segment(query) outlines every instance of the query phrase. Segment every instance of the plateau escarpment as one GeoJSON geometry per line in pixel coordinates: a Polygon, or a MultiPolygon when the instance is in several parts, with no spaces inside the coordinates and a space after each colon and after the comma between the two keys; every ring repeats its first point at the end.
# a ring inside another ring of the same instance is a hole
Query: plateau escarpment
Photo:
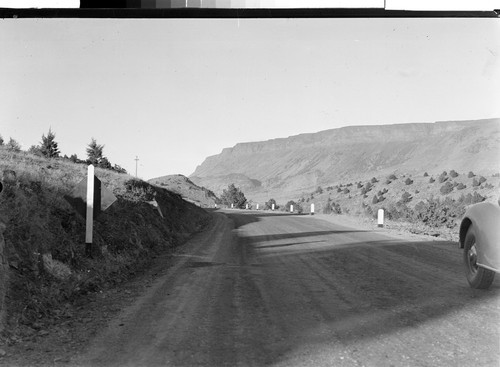
{"type": "Polygon", "coordinates": [[[500,172],[500,119],[487,119],[485,120],[457,121],[370,126],[352,126],[259,142],[240,143],[231,148],[225,148],[220,154],[209,157],[200,165],[190,177],[197,185],[209,188],[217,194],[230,183],[240,184],[249,198],[259,198],[267,196],[289,196],[321,186],[326,186],[350,180],[364,179],[368,176],[380,176],[395,172],[420,172],[437,173],[445,170],[472,171],[487,174],[500,172]]]}

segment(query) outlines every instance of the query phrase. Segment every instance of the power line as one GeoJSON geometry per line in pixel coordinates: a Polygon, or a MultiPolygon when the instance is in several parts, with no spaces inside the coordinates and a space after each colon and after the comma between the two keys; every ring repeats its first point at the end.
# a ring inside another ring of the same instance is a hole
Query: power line
{"type": "Polygon", "coordinates": [[[135,159],[136,163],[136,166],[135,175],[137,179],[137,173],[138,161],[139,159],[137,155],[135,159]]]}

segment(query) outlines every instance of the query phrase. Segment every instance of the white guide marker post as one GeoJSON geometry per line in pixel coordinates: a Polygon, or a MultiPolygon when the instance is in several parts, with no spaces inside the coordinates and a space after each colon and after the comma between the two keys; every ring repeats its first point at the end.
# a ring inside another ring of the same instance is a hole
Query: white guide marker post
{"type": "Polygon", "coordinates": [[[384,209],[378,209],[378,227],[383,227],[384,223],[384,209]]]}
{"type": "Polygon", "coordinates": [[[91,256],[91,250],[93,238],[93,222],[94,200],[94,168],[93,164],[88,166],[87,187],[87,192],[86,203],[87,207],[86,214],[86,235],[85,239],[86,245],[86,251],[88,256],[91,256]]]}
{"type": "Polygon", "coordinates": [[[249,206],[250,205],[246,204],[246,208],[248,211],[249,206]]]}
{"type": "Polygon", "coordinates": [[[256,204],[256,210],[259,210],[259,204],[256,204]]]}
{"type": "Polygon", "coordinates": [[[275,209],[275,205],[273,202],[272,207],[273,212],[275,209]]]}
{"type": "Polygon", "coordinates": [[[313,215],[314,215],[315,207],[315,205],[313,204],[311,204],[310,214],[313,215]]]}
{"type": "Polygon", "coordinates": [[[290,204],[290,213],[293,213],[293,209],[294,209],[292,204],[291,206],[290,204]]]}
{"type": "Polygon", "coordinates": [[[232,210],[234,208],[234,204],[232,202],[231,206],[232,210]]]}

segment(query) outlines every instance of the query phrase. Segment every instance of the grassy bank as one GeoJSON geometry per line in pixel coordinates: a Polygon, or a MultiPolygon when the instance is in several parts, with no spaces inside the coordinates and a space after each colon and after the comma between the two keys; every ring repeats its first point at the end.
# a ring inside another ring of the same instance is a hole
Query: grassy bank
{"type": "Polygon", "coordinates": [[[92,258],[85,257],[85,221],[64,199],[86,175],[86,165],[72,163],[66,160],[46,159],[22,152],[16,153],[0,149],[0,170],[4,188],[0,198],[0,221],[6,225],[4,233],[9,271],[9,282],[6,297],[7,313],[3,335],[10,336],[39,329],[43,320],[63,317],[70,304],[78,298],[122,282],[149,264],[152,258],[181,244],[192,234],[200,230],[209,220],[209,215],[203,210],[182,200],[180,196],[127,175],[96,168],[96,175],[109,190],[117,197],[117,201],[94,221],[94,242],[92,258]],[[158,203],[164,217],[148,201],[154,200],[158,203]]]}

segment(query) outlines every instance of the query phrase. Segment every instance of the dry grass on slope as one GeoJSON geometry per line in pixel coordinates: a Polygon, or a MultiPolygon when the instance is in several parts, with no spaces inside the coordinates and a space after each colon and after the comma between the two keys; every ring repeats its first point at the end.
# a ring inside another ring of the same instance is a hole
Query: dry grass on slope
{"type": "Polygon", "coordinates": [[[0,196],[0,221],[7,225],[4,234],[7,250],[10,283],[7,295],[7,322],[4,333],[28,333],[43,320],[48,319],[53,321],[64,317],[67,305],[83,295],[120,283],[148,264],[155,255],[167,251],[184,242],[190,234],[200,230],[209,219],[208,214],[203,210],[183,201],[180,196],[127,175],[96,168],[96,174],[105,186],[113,192],[118,200],[94,221],[93,259],[85,257],[85,220],[77,214],[64,198],[86,175],[87,166],[57,159],[45,159],[22,152],[15,153],[0,149],[0,178],[4,184],[4,190],[0,196]],[[155,198],[164,214],[163,219],[154,207],[146,202],[155,198]]]}

